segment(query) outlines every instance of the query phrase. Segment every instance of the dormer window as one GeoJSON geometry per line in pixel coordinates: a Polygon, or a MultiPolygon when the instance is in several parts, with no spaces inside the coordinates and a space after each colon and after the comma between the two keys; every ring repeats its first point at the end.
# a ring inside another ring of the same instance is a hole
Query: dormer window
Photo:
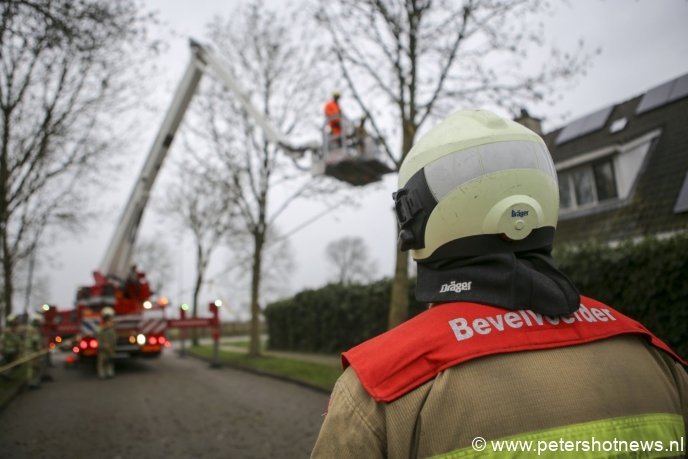
{"type": "Polygon", "coordinates": [[[629,197],[647,155],[653,143],[658,139],[660,132],[654,131],[625,144],[602,148],[555,164],[559,180],[560,212],[563,217],[574,217],[609,208],[604,204],[619,202],[629,197]]]}

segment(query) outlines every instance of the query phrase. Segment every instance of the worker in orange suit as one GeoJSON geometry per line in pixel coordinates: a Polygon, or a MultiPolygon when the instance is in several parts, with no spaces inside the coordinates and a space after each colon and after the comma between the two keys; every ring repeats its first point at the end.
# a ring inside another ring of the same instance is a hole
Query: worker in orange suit
{"type": "Polygon", "coordinates": [[[328,100],[324,107],[324,113],[327,120],[331,138],[337,141],[341,147],[342,141],[342,117],[341,108],[339,104],[339,100],[341,95],[338,91],[332,92],[332,98],[328,100]]]}

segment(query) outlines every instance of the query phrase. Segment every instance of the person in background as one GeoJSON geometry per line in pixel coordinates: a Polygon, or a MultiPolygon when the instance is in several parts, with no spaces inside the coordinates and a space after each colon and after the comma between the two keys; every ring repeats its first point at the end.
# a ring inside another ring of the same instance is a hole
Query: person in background
{"type": "Polygon", "coordinates": [[[35,314],[26,318],[27,323],[19,328],[24,350],[23,356],[31,359],[26,364],[26,378],[27,384],[30,389],[36,389],[40,388],[43,375],[45,359],[40,352],[44,350],[43,346],[42,331],[42,316],[35,314]]]}
{"type": "MultiPolygon", "coordinates": [[[[566,443],[567,453],[545,448],[548,457],[684,457],[688,406],[688,379],[683,360],[642,325],[599,301],[580,295],[575,285],[556,267],[551,256],[559,205],[556,171],[544,141],[528,128],[484,110],[467,110],[453,114],[421,137],[404,160],[399,171],[399,189],[394,195],[401,250],[410,251],[417,264],[416,299],[429,303],[429,309],[395,328],[342,353],[345,370],[336,383],[312,457],[327,458],[491,457],[499,455],[499,440],[528,441],[539,446],[566,443]],[[630,442],[661,442],[661,452],[643,455],[628,446],[630,442]],[[599,447],[623,439],[627,443],[612,451],[599,447]]],[[[519,451],[508,454],[535,455],[534,451],[519,451]]]]}
{"type": "Polygon", "coordinates": [[[324,107],[324,112],[329,129],[331,143],[341,148],[343,144],[342,113],[339,101],[341,94],[336,90],[332,95],[331,99],[327,101],[324,107]]]}
{"type": "MultiPolygon", "coordinates": [[[[2,359],[0,362],[0,366],[9,364],[15,361],[22,354],[23,344],[19,327],[18,317],[14,314],[10,314],[6,319],[6,326],[2,334],[2,338],[0,341],[0,352],[2,355],[2,359]]],[[[2,373],[1,376],[5,379],[12,379],[7,373],[2,373]]]]}
{"type": "Polygon", "coordinates": [[[99,330],[97,334],[98,347],[97,366],[98,378],[105,379],[114,377],[114,357],[116,342],[116,333],[113,322],[114,310],[109,307],[104,307],[101,313],[102,322],[99,330]]]}
{"type": "Polygon", "coordinates": [[[140,289],[140,275],[137,268],[137,264],[131,264],[129,272],[125,281],[126,292],[128,297],[133,298],[139,298],[141,292],[140,289]]]}

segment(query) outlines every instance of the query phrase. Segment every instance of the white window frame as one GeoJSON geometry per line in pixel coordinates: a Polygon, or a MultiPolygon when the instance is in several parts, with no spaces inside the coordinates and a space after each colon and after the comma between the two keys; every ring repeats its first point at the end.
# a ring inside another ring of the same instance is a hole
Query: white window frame
{"type": "MultiPolygon", "coordinates": [[[[573,218],[592,213],[603,211],[618,206],[626,205],[631,199],[638,178],[643,168],[648,150],[643,158],[642,164],[638,165],[636,174],[632,179],[632,185],[626,187],[626,193],[620,193],[619,159],[639,146],[650,143],[661,135],[661,129],[657,129],[623,144],[618,144],[600,148],[554,164],[559,179],[564,173],[568,182],[569,192],[572,197],[572,206],[566,208],[560,207],[559,213],[561,219],[573,218]],[[607,159],[611,161],[613,170],[617,197],[598,201],[597,188],[594,175],[593,165],[607,159]],[[593,201],[582,205],[578,205],[573,180],[573,175],[568,173],[580,168],[587,168],[592,177],[593,183],[593,201]]],[[[628,181],[628,176],[623,178],[628,181]]]]}

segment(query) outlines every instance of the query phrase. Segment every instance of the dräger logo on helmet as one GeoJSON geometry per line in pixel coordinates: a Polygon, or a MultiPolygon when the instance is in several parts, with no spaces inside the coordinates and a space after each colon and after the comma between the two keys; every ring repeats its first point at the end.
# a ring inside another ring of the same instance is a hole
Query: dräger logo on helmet
{"type": "Polygon", "coordinates": [[[525,210],[513,210],[512,208],[511,215],[513,217],[524,217],[528,215],[529,213],[529,211],[525,210]]]}
{"type": "Polygon", "coordinates": [[[459,282],[453,281],[448,284],[444,284],[441,286],[440,293],[452,292],[459,293],[463,291],[470,291],[471,287],[472,281],[466,282],[459,282]]]}

